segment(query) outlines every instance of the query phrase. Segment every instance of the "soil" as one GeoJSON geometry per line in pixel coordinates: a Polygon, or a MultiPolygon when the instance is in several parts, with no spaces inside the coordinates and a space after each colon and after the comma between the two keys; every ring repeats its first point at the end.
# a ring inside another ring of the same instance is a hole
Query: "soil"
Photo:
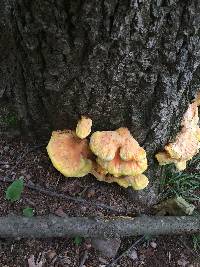
{"type": "MultiPolygon", "coordinates": [[[[140,213],[137,206],[130,198],[126,190],[114,184],[107,184],[102,182],[98,182],[94,177],[90,176],[83,178],[65,178],[58,172],[53,167],[46,152],[45,146],[34,148],[39,144],[35,141],[31,140],[23,140],[18,137],[13,138],[1,137],[0,142],[0,177],[8,177],[14,179],[21,177],[27,182],[31,182],[75,198],[80,197],[89,201],[84,203],[76,203],[71,200],[66,201],[59,198],[50,197],[32,190],[25,188],[21,199],[13,204],[5,199],[5,191],[8,185],[4,182],[1,182],[0,187],[1,192],[0,197],[0,215],[15,214],[22,215],[22,210],[26,207],[33,207],[35,215],[42,215],[52,213],[62,216],[62,212],[68,215],[81,216],[98,216],[119,215],[119,212],[106,209],[95,206],[95,203],[100,203],[120,210],[120,215],[126,215],[133,216],[140,213]]],[[[87,254],[86,260],[82,266],[89,267],[105,267],[114,260],[102,256],[92,247],[90,239],[83,240],[77,245],[74,239],[66,238],[65,239],[27,240],[0,240],[0,266],[15,267],[28,266],[32,267],[53,266],[81,266],[81,262],[83,258],[87,254]],[[37,265],[29,264],[32,254],[39,263],[37,265]]],[[[151,267],[162,266],[185,266],[196,267],[200,266],[200,257],[193,247],[192,238],[189,236],[174,236],[169,237],[163,236],[161,237],[149,237],[140,245],[136,247],[136,256],[134,259],[127,255],[122,257],[115,266],[146,266],[151,267]]],[[[117,256],[127,250],[138,237],[132,238],[124,238],[117,256]]]]}

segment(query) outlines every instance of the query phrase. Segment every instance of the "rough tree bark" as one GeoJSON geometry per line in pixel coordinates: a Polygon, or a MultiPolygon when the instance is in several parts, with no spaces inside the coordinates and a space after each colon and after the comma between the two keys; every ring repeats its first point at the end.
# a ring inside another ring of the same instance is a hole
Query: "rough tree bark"
{"type": "Polygon", "coordinates": [[[136,138],[146,149],[150,157],[168,141],[178,130],[180,120],[189,103],[199,88],[200,82],[199,64],[200,60],[200,41],[199,37],[200,23],[200,1],[196,0],[183,1],[178,0],[58,0],[2,0],[0,10],[0,96],[5,98],[14,105],[17,114],[23,128],[41,135],[48,134],[51,129],[73,128],[81,113],[90,116],[94,123],[94,130],[113,129],[122,126],[127,126],[136,138]]]}

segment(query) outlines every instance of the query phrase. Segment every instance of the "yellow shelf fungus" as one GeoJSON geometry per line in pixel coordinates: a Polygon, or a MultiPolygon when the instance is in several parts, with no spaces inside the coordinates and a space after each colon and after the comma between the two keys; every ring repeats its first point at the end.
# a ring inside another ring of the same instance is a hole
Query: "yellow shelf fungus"
{"type": "Polygon", "coordinates": [[[116,183],[125,188],[127,188],[130,186],[135,190],[141,190],[148,186],[149,182],[148,178],[143,174],[138,175],[134,176],[126,176],[116,177],[112,175],[105,175],[108,173],[106,172],[93,169],[92,168],[91,174],[97,178],[97,180],[102,181],[109,183],[116,183]]]}
{"type": "Polygon", "coordinates": [[[92,168],[92,161],[90,160],[91,154],[88,144],[86,139],[82,140],[77,137],[74,132],[68,130],[66,131],[54,131],[48,144],[47,149],[48,154],[51,160],[54,167],[66,177],[82,177],[89,173],[92,168]]]}
{"type": "Polygon", "coordinates": [[[60,131],[54,131],[47,147],[47,151],[54,167],[66,177],[82,177],[90,173],[96,177],[100,181],[104,181],[109,183],[116,182],[121,186],[126,188],[130,186],[135,190],[140,190],[145,188],[148,184],[148,178],[142,174],[147,168],[147,160],[145,151],[132,136],[127,128],[120,128],[115,131],[99,131],[92,134],[89,145],[86,137],[90,134],[92,125],[92,120],[82,116],[77,125],[76,132],[70,130],[60,131]]]}
{"type": "Polygon", "coordinates": [[[124,176],[128,175],[129,176],[134,176],[143,173],[147,168],[147,162],[146,153],[144,149],[140,147],[138,143],[132,136],[127,128],[120,128],[115,131],[110,131],[96,132],[92,134],[90,141],[90,147],[93,153],[97,156],[96,160],[98,164],[110,174],[116,177],[124,176]]]}
{"type": "Polygon", "coordinates": [[[177,169],[180,170],[184,170],[186,167],[188,159],[189,161],[195,155],[199,152],[200,144],[200,130],[198,124],[199,120],[198,113],[198,104],[195,100],[192,104],[190,104],[188,108],[183,117],[181,125],[182,127],[181,131],[176,135],[175,141],[170,143],[165,146],[165,150],[156,154],[156,157],[159,163],[159,165],[164,165],[174,163],[177,169]]]}

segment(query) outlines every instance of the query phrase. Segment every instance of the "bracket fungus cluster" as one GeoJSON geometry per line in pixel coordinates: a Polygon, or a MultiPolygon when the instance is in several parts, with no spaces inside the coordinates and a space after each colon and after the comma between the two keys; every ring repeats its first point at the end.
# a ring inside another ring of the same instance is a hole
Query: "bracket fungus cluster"
{"type": "Polygon", "coordinates": [[[82,116],[78,123],[75,131],[70,130],[58,131],[54,131],[47,147],[47,151],[54,167],[66,177],[82,177],[90,173],[96,177],[100,181],[104,181],[110,183],[115,182],[126,188],[130,186],[135,190],[140,190],[145,188],[148,184],[148,178],[143,173],[147,168],[147,160],[145,151],[133,137],[127,128],[120,128],[114,131],[97,131],[92,134],[89,143],[86,138],[90,134],[92,125],[92,120],[82,116]]]}
{"type": "Polygon", "coordinates": [[[186,167],[187,161],[193,159],[191,158],[199,152],[200,144],[200,129],[198,125],[199,120],[198,113],[198,106],[200,103],[200,96],[197,96],[193,103],[190,104],[188,108],[183,117],[181,124],[182,127],[180,132],[176,135],[175,141],[170,143],[165,146],[164,151],[157,153],[156,157],[160,165],[164,165],[174,163],[178,170],[184,170],[186,167]]]}

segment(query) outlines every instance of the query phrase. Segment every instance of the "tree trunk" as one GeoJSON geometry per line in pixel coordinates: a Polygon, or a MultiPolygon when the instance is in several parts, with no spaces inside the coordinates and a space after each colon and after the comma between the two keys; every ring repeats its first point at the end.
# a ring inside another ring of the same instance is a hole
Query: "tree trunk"
{"type": "Polygon", "coordinates": [[[110,130],[123,126],[128,127],[134,136],[147,151],[150,158],[157,150],[162,149],[168,140],[177,133],[183,113],[199,88],[200,80],[199,64],[200,60],[199,50],[200,46],[199,32],[200,26],[200,1],[196,0],[183,1],[178,0],[58,0],[2,0],[0,11],[0,96],[5,98],[14,105],[17,114],[23,128],[42,136],[48,137],[51,129],[73,128],[81,114],[85,114],[93,119],[93,130],[110,130]]]}

